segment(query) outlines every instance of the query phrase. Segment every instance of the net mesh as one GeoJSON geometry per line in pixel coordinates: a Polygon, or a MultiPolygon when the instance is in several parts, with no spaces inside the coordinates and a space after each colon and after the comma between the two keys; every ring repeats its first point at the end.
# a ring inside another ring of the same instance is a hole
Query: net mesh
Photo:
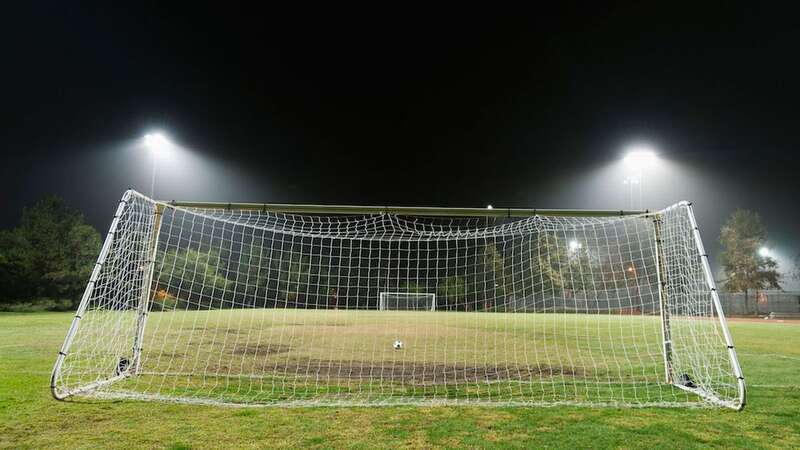
{"type": "Polygon", "coordinates": [[[737,405],[739,394],[731,359],[694,238],[688,205],[675,206],[654,214],[619,217],[440,218],[381,215],[353,216],[300,215],[229,209],[191,209],[156,203],[134,192],[125,199],[62,352],[53,377],[57,396],[80,395],[251,405],[348,405],[427,404],[647,406],[737,405]],[[434,308],[380,308],[382,299],[408,297],[434,308]]]}

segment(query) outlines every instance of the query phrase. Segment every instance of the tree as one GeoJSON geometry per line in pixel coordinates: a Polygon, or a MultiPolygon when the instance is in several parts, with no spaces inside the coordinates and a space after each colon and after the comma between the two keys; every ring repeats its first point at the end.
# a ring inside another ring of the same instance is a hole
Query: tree
{"type": "Polygon", "coordinates": [[[404,281],[400,283],[400,288],[402,292],[422,294],[420,293],[427,293],[427,289],[426,285],[415,281],[404,281]]]}
{"type": "Polygon", "coordinates": [[[484,286],[483,293],[486,294],[491,293],[490,297],[482,300],[492,302],[496,299],[504,299],[508,291],[508,287],[511,283],[511,271],[505,271],[506,264],[502,253],[495,244],[484,246],[483,259],[483,270],[484,278],[483,282],[484,286]]]}
{"type": "Polygon", "coordinates": [[[445,301],[447,311],[454,308],[457,309],[460,302],[466,304],[463,301],[467,294],[467,284],[465,278],[457,276],[452,276],[445,279],[443,283],[438,286],[437,293],[445,301]]]}
{"type": "Polygon", "coordinates": [[[565,242],[558,237],[555,233],[542,233],[537,243],[541,251],[538,251],[531,267],[532,276],[534,280],[539,280],[545,289],[550,289],[555,292],[560,291],[565,288],[566,282],[563,275],[563,268],[567,259],[565,242]]]}
{"type": "Polygon", "coordinates": [[[286,252],[281,255],[280,259],[273,260],[273,264],[278,268],[278,281],[277,290],[279,296],[277,300],[285,302],[285,305],[306,305],[306,296],[311,286],[309,273],[311,268],[310,262],[310,258],[299,253],[286,252]]]}
{"type": "Polygon", "coordinates": [[[543,233],[538,242],[539,247],[538,256],[531,266],[532,275],[534,280],[541,280],[544,286],[556,292],[560,291],[579,292],[590,290],[594,285],[594,274],[600,272],[601,263],[591,256],[588,248],[584,248],[582,243],[575,241],[577,245],[572,249],[566,237],[562,237],[554,233],[543,233]]]}
{"type": "Polygon", "coordinates": [[[223,307],[226,300],[231,300],[225,297],[233,295],[229,289],[231,282],[226,278],[223,270],[225,266],[218,252],[214,250],[196,249],[171,249],[165,252],[161,258],[160,271],[158,280],[161,289],[166,290],[169,295],[184,302],[193,302],[199,307],[205,308],[209,307],[216,308],[223,307]]]}
{"type": "Polygon", "coordinates": [[[33,299],[36,295],[32,288],[35,284],[33,273],[34,258],[32,246],[24,237],[23,233],[18,229],[0,230],[0,303],[14,303],[18,301],[33,299]]]}
{"type": "Polygon", "coordinates": [[[767,238],[767,231],[758,214],[748,210],[737,209],[721,228],[720,241],[724,248],[721,260],[727,279],[724,286],[728,291],[745,293],[745,308],[749,311],[748,300],[749,290],[772,288],[780,289],[777,263],[772,257],[759,255],[759,248],[765,245],[767,238]]]}
{"type": "Polygon", "coordinates": [[[43,299],[77,301],[84,289],[101,246],[100,237],[96,230],[84,222],[83,216],[78,210],[68,207],[62,199],[50,196],[40,200],[31,208],[24,208],[18,228],[0,233],[0,295],[5,302],[43,299]]]}

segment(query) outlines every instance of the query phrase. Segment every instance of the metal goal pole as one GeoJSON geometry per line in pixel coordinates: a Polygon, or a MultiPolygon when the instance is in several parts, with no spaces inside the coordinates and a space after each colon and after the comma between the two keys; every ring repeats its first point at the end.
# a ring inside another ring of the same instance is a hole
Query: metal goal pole
{"type": "Polygon", "coordinates": [[[133,346],[133,362],[131,370],[132,374],[138,374],[141,366],[141,356],[143,348],[144,335],[149,309],[150,298],[155,294],[152,281],[153,277],[161,224],[161,219],[163,212],[163,204],[155,203],[152,224],[152,233],[150,237],[150,244],[148,254],[148,264],[142,286],[142,292],[138,307],[137,329],[133,346]]]}
{"type": "Polygon", "coordinates": [[[708,259],[708,255],[705,250],[700,234],[698,225],[690,202],[683,201],[678,205],[686,208],[695,243],[699,254],[705,277],[713,302],[713,306],[717,314],[720,325],[723,333],[729,356],[732,369],[737,380],[737,384],[739,397],[739,404],[734,408],[741,411],[744,407],[746,402],[746,389],[744,377],[735,349],[734,345],[721,304],[716,286],[708,259]]]}
{"type": "MultiPolygon", "coordinates": [[[[59,400],[63,400],[76,392],[59,392],[57,384],[64,361],[70,349],[72,342],[79,327],[80,321],[86,310],[90,297],[94,290],[98,278],[103,267],[111,247],[114,241],[114,237],[118,227],[120,218],[128,204],[135,191],[127,190],[120,201],[106,237],[95,265],[65,339],[60,350],[51,375],[51,381],[50,386],[53,397],[59,400]]],[[[78,391],[85,391],[88,387],[78,388],[78,391]]],[[[109,382],[114,377],[109,377],[109,382]]]]}
{"type": "Polygon", "coordinates": [[[658,291],[660,315],[663,348],[662,349],[664,361],[665,373],[665,381],[671,385],[674,381],[674,375],[672,365],[672,347],[668,289],[666,278],[662,236],[661,231],[663,216],[660,214],[654,216],[653,222],[654,226],[655,256],[658,291]]]}

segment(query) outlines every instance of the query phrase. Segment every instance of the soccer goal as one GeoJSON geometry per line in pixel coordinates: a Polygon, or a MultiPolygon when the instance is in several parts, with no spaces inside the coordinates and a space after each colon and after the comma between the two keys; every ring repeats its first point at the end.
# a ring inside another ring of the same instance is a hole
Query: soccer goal
{"type": "Polygon", "coordinates": [[[745,402],[745,384],[690,203],[683,202],[659,211],[603,211],[523,209],[413,208],[177,202],[155,201],[131,190],[123,197],[53,369],[51,387],[56,399],[80,396],[244,405],[459,405],[714,406],[741,409],[745,402]]]}
{"type": "Polygon", "coordinates": [[[432,293],[387,292],[381,292],[379,299],[379,310],[386,310],[409,311],[436,311],[436,296],[432,293]]]}

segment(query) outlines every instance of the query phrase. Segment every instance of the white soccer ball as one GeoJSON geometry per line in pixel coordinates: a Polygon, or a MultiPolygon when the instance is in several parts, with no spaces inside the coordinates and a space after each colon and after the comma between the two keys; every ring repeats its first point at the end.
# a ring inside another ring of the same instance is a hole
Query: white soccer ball
{"type": "Polygon", "coordinates": [[[403,342],[399,340],[395,340],[393,344],[394,349],[399,350],[403,348],[403,342]]]}

